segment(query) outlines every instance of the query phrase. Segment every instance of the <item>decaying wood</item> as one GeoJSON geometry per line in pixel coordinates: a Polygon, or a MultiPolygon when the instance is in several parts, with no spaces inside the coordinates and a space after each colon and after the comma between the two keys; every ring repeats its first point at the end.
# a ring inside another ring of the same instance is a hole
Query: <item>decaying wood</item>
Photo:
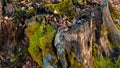
{"type": "MultiPolygon", "coordinates": [[[[59,30],[55,38],[55,45],[57,49],[58,53],[59,56],[60,54],[60,57],[64,57],[65,58],[63,53],[64,53],[66,49],[69,54],[69,51],[70,47],[74,47],[74,51],[76,55],[76,61],[77,61],[84,64],[86,68],[90,67],[91,68],[92,68],[92,64],[93,65],[91,61],[92,61],[92,46],[94,34],[93,35],[94,31],[94,28],[93,30],[94,26],[92,25],[94,25],[92,20],[90,19],[89,21],[83,22],[82,21],[80,22],[84,24],[83,25],[79,24],[77,24],[78,25],[80,26],[75,26],[77,25],[75,24],[72,26],[74,27],[70,29],[70,31],[68,28],[68,31],[66,31],[63,29],[59,29],[59,30]],[[77,27],[79,28],[73,28],[75,27],[77,27]]],[[[61,59],[61,62],[65,64],[61,64],[63,65],[63,68],[66,68],[67,66],[67,64],[65,59],[61,59]]]]}
{"type": "MultiPolygon", "coordinates": [[[[91,11],[97,14],[94,14],[96,15],[92,17],[92,15],[90,15],[88,10],[88,15],[85,15],[81,16],[76,20],[75,24],[72,25],[74,26],[66,31],[66,29],[59,29],[56,35],[55,40],[55,46],[57,49],[58,55],[62,58],[60,59],[62,64],[63,68],[67,68],[67,64],[68,65],[64,56],[65,56],[65,52],[66,50],[68,54],[69,53],[69,49],[71,49],[71,47],[74,47],[74,51],[76,55],[76,61],[77,61],[84,65],[85,67],[86,68],[93,68],[92,55],[92,47],[95,42],[95,45],[98,51],[98,56],[103,56],[101,55],[105,54],[105,56],[110,57],[110,56],[113,51],[110,46],[109,44],[107,28],[109,27],[113,33],[115,32],[113,30],[117,28],[110,28],[113,25],[114,26],[113,22],[111,24],[107,21],[111,21],[113,20],[108,20],[111,19],[110,16],[107,16],[108,14],[110,15],[110,13],[104,11],[108,10],[104,4],[100,6],[97,6],[97,7],[101,7],[101,9],[96,8],[97,9],[93,9],[96,11],[91,11]],[[102,12],[103,10],[103,14],[102,12]],[[79,20],[79,24],[78,22],[79,20]],[[62,59],[63,58],[65,59],[62,59]]],[[[96,7],[94,7],[92,7],[94,8],[96,7]]]]}
{"type": "Polygon", "coordinates": [[[109,37],[111,41],[115,44],[120,44],[120,30],[118,30],[118,29],[114,23],[114,21],[113,21],[109,10],[109,6],[107,0],[106,2],[106,7],[103,8],[103,21],[108,29],[109,29],[110,32],[109,36],[111,37],[109,37]]]}

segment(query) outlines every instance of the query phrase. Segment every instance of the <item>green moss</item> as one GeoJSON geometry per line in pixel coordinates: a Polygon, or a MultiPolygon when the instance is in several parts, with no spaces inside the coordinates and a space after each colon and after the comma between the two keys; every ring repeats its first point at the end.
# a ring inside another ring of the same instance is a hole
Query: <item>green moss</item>
{"type": "Polygon", "coordinates": [[[69,67],[72,68],[83,68],[81,67],[82,65],[80,63],[75,60],[75,58],[76,56],[74,52],[71,52],[71,54],[69,58],[71,66],[69,67]]]}
{"type": "Polygon", "coordinates": [[[33,25],[29,25],[31,26],[27,27],[26,32],[26,34],[29,38],[30,43],[29,47],[28,51],[29,49],[29,52],[33,58],[40,66],[41,67],[43,68],[43,57],[47,56],[49,53],[51,54],[49,50],[53,50],[49,47],[52,47],[52,41],[55,34],[54,30],[55,29],[48,24],[45,24],[45,23],[41,21],[41,22],[36,23],[33,25]]]}
{"type": "Polygon", "coordinates": [[[18,62],[19,61],[19,57],[17,56],[13,57],[9,60],[12,62],[16,62],[14,61],[18,62]]]}
{"type": "Polygon", "coordinates": [[[77,16],[76,11],[76,9],[74,8],[70,10],[69,10],[67,14],[65,15],[67,15],[69,20],[70,20],[76,17],[77,16]]]}
{"type": "Polygon", "coordinates": [[[26,14],[35,15],[37,13],[35,9],[33,8],[29,10],[26,10],[26,14]]]}
{"type": "Polygon", "coordinates": [[[108,42],[111,47],[114,48],[116,45],[109,41],[110,42],[108,42]]]}
{"type": "Polygon", "coordinates": [[[57,11],[57,14],[64,14],[68,16],[68,19],[71,19],[75,17],[76,16],[75,11],[75,9],[73,8],[69,10],[69,6],[70,8],[73,4],[72,0],[65,0],[63,1],[62,1],[57,4],[46,4],[46,8],[47,6],[49,8],[57,11]]]}
{"type": "Polygon", "coordinates": [[[108,58],[102,57],[98,58],[95,58],[94,61],[94,68],[115,68],[115,64],[108,58]]]}
{"type": "Polygon", "coordinates": [[[120,48],[120,44],[115,44],[110,41],[108,42],[109,44],[112,48],[118,47],[116,48],[120,48]]]}
{"type": "Polygon", "coordinates": [[[55,4],[46,4],[46,7],[50,7],[54,10],[55,10],[59,13],[63,13],[67,12],[68,8],[68,7],[72,6],[72,1],[70,0],[65,0],[63,1],[59,2],[61,3],[55,4]]]}
{"type": "MultiPolygon", "coordinates": [[[[93,48],[92,46],[93,50],[92,53],[94,61],[93,59],[93,62],[94,68],[115,68],[115,64],[111,61],[113,60],[111,60],[107,57],[105,57],[101,56],[103,57],[98,57],[98,52],[96,46],[95,42],[94,44],[93,42],[93,48]]],[[[111,46],[112,48],[113,46],[112,42],[111,44],[110,42],[111,46]]]]}
{"type": "Polygon", "coordinates": [[[120,68],[120,56],[116,62],[115,67],[116,68],[120,68]]]}
{"type": "MultiPolygon", "coordinates": [[[[16,52],[14,54],[13,53],[10,53],[11,54],[10,62],[16,62],[17,63],[21,62],[22,60],[20,60],[29,55],[29,52],[28,52],[28,46],[22,46],[22,48],[17,46],[15,47],[16,52]],[[18,51],[19,50],[19,48],[23,49],[21,51],[18,51]]],[[[13,65],[12,66],[13,66],[13,65]]],[[[13,68],[13,67],[12,67],[13,68]]]]}

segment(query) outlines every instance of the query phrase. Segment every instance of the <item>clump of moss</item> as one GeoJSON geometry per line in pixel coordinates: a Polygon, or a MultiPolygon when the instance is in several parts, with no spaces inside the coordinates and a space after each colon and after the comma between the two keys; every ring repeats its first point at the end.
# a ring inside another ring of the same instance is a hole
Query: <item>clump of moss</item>
{"type": "MultiPolygon", "coordinates": [[[[109,57],[104,57],[102,56],[98,57],[98,52],[96,46],[95,42],[94,44],[93,42],[93,47],[91,48],[93,48],[92,52],[93,58],[93,64],[94,68],[115,68],[115,65],[109,57]]],[[[113,47],[113,45],[110,46],[113,47]]]]}
{"type": "Polygon", "coordinates": [[[109,58],[101,57],[100,58],[96,57],[94,60],[94,68],[115,68],[115,65],[109,58]]]}
{"type": "Polygon", "coordinates": [[[42,20],[41,22],[38,22],[33,25],[28,26],[26,30],[26,34],[29,38],[30,44],[28,50],[31,55],[33,58],[40,66],[41,67],[43,68],[43,57],[45,57],[49,54],[55,55],[53,54],[55,53],[50,53],[53,51],[49,51],[53,49],[51,48],[52,46],[52,41],[55,34],[54,28],[49,24],[45,24],[42,20]]]}
{"type": "Polygon", "coordinates": [[[72,68],[83,68],[82,64],[81,64],[75,60],[75,58],[76,56],[74,52],[71,52],[71,54],[69,58],[71,66],[69,67],[72,68]]]}

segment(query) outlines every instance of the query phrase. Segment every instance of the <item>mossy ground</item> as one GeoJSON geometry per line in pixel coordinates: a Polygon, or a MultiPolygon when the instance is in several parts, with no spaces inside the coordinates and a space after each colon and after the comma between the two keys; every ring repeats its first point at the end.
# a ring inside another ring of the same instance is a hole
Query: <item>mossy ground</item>
{"type": "MultiPolygon", "coordinates": [[[[93,58],[93,62],[94,68],[120,68],[120,58],[119,58],[115,60],[114,61],[109,58],[110,57],[100,56],[98,58],[98,54],[97,51],[98,53],[96,46],[96,44],[93,44],[93,52],[92,50],[93,58]]],[[[119,45],[115,45],[109,42],[109,45],[113,48],[119,45]]]]}
{"type": "Polygon", "coordinates": [[[119,60],[113,61],[107,57],[100,56],[102,57],[97,58],[99,57],[94,58],[94,68],[120,68],[120,58],[117,59],[119,60]]]}

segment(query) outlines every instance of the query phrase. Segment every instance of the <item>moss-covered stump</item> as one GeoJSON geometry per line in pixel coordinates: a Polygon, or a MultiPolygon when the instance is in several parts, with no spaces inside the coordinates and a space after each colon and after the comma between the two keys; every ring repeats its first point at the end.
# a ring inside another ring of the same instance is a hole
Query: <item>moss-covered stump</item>
{"type": "Polygon", "coordinates": [[[46,25],[45,22],[41,21],[42,22],[38,22],[33,25],[28,26],[26,30],[26,34],[29,38],[30,43],[29,48],[28,47],[29,52],[33,58],[39,65],[39,66],[43,68],[44,67],[43,64],[44,66],[43,61],[44,63],[43,58],[44,58],[48,56],[49,55],[53,56],[52,57],[52,59],[48,61],[52,62],[52,63],[54,67],[55,61],[56,59],[54,58],[56,58],[52,50],[52,44],[53,38],[55,34],[55,30],[54,29],[51,25],[47,23],[46,25]]]}

